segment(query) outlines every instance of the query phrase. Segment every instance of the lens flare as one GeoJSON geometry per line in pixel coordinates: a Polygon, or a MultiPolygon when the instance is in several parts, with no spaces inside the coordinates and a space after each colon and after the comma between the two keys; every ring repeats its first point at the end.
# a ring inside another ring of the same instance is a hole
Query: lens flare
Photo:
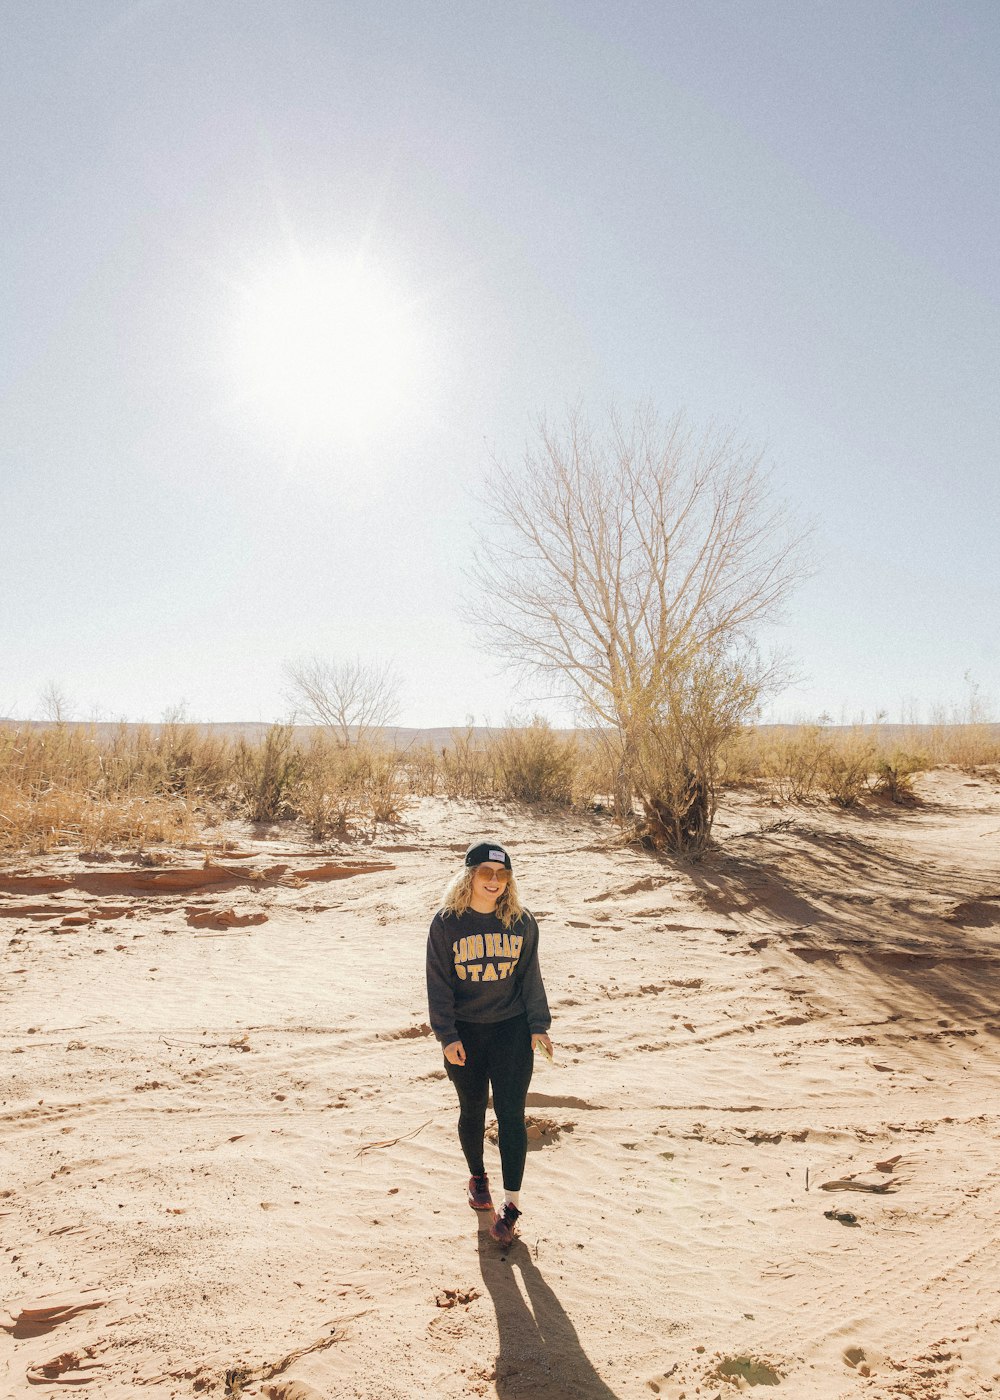
{"type": "Polygon", "coordinates": [[[236,331],[236,358],[242,398],[278,427],[310,435],[347,429],[364,435],[398,414],[412,390],[418,360],[415,331],[402,296],[377,269],[357,263],[341,267],[299,261],[265,275],[244,287],[236,331]]]}

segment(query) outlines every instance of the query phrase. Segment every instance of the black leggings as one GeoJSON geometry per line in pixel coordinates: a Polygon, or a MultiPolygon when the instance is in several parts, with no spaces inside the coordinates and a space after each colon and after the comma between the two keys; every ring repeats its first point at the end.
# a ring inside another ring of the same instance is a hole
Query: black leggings
{"type": "Polygon", "coordinates": [[[457,1036],[465,1048],[467,1062],[462,1067],[445,1061],[446,1070],[458,1093],[460,1112],[458,1123],[459,1138],[471,1175],[484,1173],[484,1130],[489,1088],[492,1083],[494,1111],[497,1117],[500,1155],[504,1190],[517,1191],[521,1186],[527,1150],[527,1136],[524,1116],[526,1096],[533,1069],[533,1053],[527,1019],[524,1015],[493,1024],[456,1023],[457,1036]]]}

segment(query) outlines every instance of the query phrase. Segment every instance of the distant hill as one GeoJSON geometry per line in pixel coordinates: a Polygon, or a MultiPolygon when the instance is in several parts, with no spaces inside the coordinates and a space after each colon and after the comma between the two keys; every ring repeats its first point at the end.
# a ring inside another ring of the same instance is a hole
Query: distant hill
{"type": "MultiPolygon", "coordinates": [[[[452,746],[456,735],[468,735],[475,741],[484,740],[496,730],[489,727],[456,725],[430,728],[389,727],[376,731],[388,746],[403,750],[428,746],[438,750],[452,746]]],[[[884,742],[917,747],[923,737],[929,738],[936,732],[972,727],[955,724],[883,724],[823,725],[824,732],[833,734],[877,730],[884,742]]],[[[201,723],[182,721],[180,727],[188,724],[200,733],[257,743],[272,725],[266,723],[230,721],[201,723]]],[[[127,730],[145,728],[157,733],[168,726],[161,723],[103,722],[92,723],[70,722],[70,727],[86,729],[104,740],[123,727],[127,730]]],[[[48,729],[58,727],[51,721],[0,719],[0,726],[22,729],[48,729]]],[[[761,733],[780,733],[808,727],[804,724],[768,724],[755,727],[761,733]]],[[[322,730],[322,726],[296,725],[293,730],[297,740],[305,742],[322,730]]],[[[593,731],[584,729],[556,729],[556,733],[567,737],[575,735],[582,737],[593,731]]],[[[1000,723],[992,723],[983,726],[1000,742],[1000,723]]]]}
{"type": "MultiPolygon", "coordinates": [[[[482,740],[494,731],[484,726],[468,728],[462,725],[451,727],[420,728],[408,727],[387,727],[375,731],[386,744],[401,749],[428,746],[439,748],[450,746],[456,734],[469,734],[474,740],[482,740]]],[[[190,727],[202,734],[258,742],[272,726],[268,723],[231,721],[199,723],[194,721],[181,721],[176,727],[190,727]]],[[[106,739],[121,729],[130,730],[145,728],[157,734],[168,726],[162,723],[116,722],[101,721],[92,723],[71,721],[66,727],[91,730],[97,738],[106,739]]],[[[0,717],[0,727],[40,730],[58,728],[53,721],[19,720],[0,717]]],[[[293,731],[297,740],[304,741],[322,731],[323,726],[295,725],[293,731]]],[[[585,734],[584,730],[563,729],[554,731],[564,735],[585,734]]]]}

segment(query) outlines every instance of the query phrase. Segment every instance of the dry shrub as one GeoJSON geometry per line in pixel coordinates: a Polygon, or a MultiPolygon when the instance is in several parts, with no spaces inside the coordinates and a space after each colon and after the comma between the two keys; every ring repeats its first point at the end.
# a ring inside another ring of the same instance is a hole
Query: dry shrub
{"type": "Polygon", "coordinates": [[[949,764],[971,771],[975,766],[1000,761],[1000,727],[983,722],[913,726],[909,735],[884,731],[881,723],[854,726],[848,730],[824,729],[817,726],[789,726],[762,740],[763,774],[781,801],[803,801],[820,794],[846,808],[859,804],[867,790],[902,806],[916,801],[912,776],[931,767],[949,764]],[[913,748],[901,746],[900,738],[913,744],[913,748]]]}
{"type": "Polygon", "coordinates": [[[927,742],[928,756],[936,766],[955,765],[967,771],[983,766],[1000,763],[1000,725],[985,723],[972,724],[936,724],[931,727],[927,742]]]}
{"type": "Polygon", "coordinates": [[[450,798],[462,798],[481,799],[493,796],[493,764],[486,747],[479,743],[470,723],[462,730],[455,729],[451,730],[451,744],[441,751],[441,778],[445,793],[450,798]]]}
{"type": "Polygon", "coordinates": [[[102,789],[109,795],[127,793],[171,793],[196,802],[206,802],[225,797],[233,779],[234,747],[228,738],[202,729],[191,723],[169,720],[160,726],[118,724],[111,732],[91,739],[99,767],[102,789]]]}
{"type": "Polygon", "coordinates": [[[535,803],[572,804],[576,792],[579,761],[579,747],[574,737],[565,737],[555,732],[547,720],[536,715],[527,725],[518,725],[509,721],[507,727],[489,736],[486,747],[486,759],[491,764],[494,795],[500,798],[535,803]]]}
{"type": "Polygon", "coordinates": [[[779,731],[762,744],[763,775],[772,783],[777,796],[782,801],[800,802],[808,800],[824,787],[824,776],[829,770],[832,747],[829,739],[817,725],[788,727],[779,731]]]}
{"type": "Polygon", "coordinates": [[[403,775],[407,793],[417,796],[435,796],[439,789],[441,777],[441,757],[431,744],[408,747],[400,756],[403,766],[403,775]]]}
{"type": "MultiPolygon", "coordinates": [[[[436,777],[448,798],[491,799],[570,805],[581,798],[580,775],[584,752],[575,737],[557,733],[544,717],[536,716],[525,725],[512,720],[502,729],[478,736],[469,724],[465,729],[452,731],[450,744],[441,751],[436,777]]],[[[584,799],[589,801],[593,793],[592,787],[584,799]]]]}
{"type": "Polygon", "coordinates": [[[897,750],[883,751],[879,726],[855,726],[845,731],[824,729],[817,725],[785,726],[759,739],[761,762],[760,777],[766,779],[780,802],[804,802],[823,795],[840,807],[848,808],[858,805],[869,790],[900,804],[914,800],[912,775],[927,765],[926,760],[897,750]]]}
{"type": "Polygon", "coordinates": [[[398,821],[406,802],[407,776],[403,755],[394,750],[383,750],[370,745],[340,746],[320,733],[302,757],[302,764],[292,804],[296,813],[307,822],[314,840],[324,840],[331,836],[345,839],[366,824],[392,823],[398,821]]]}
{"type": "MultiPolygon", "coordinates": [[[[808,724],[740,730],[722,746],[719,761],[719,785],[725,788],[764,782],[780,802],[803,802],[824,797],[846,807],[858,804],[867,791],[902,806],[916,802],[913,775],[934,766],[955,765],[969,772],[1000,761],[1000,724],[962,722],[886,729],[881,722],[844,729],[808,724]]],[[[611,763],[604,764],[604,778],[593,786],[595,792],[611,793],[611,763]]]]}
{"type": "Polygon", "coordinates": [[[397,823],[405,806],[406,773],[402,757],[397,751],[371,749],[366,756],[364,779],[364,792],[367,807],[373,823],[397,823]]]}
{"type": "Polygon", "coordinates": [[[968,670],[964,676],[966,695],[965,704],[953,706],[949,714],[942,706],[933,711],[928,750],[936,764],[953,764],[968,770],[1000,761],[1000,725],[992,722],[991,705],[968,670]]]}
{"type": "Polygon", "coordinates": [[[159,726],[151,742],[151,748],[162,767],[164,785],[170,790],[190,798],[216,797],[224,794],[232,778],[233,760],[233,747],[228,738],[200,730],[192,723],[168,722],[159,726]]]}
{"type": "Polygon", "coordinates": [[[755,785],[765,774],[765,748],[760,732],[756,728],[749,727],[740,730],[722,746],[719,756],[719,787],[724,788],[734,788],[755,785]]]}
{"type": "Polygon", "coordinates": [[[876,764],[872,792],[896,805],[909,806],[916,805],[918,800],[913,784],[913,776],[929,766],[924,757],[897,750],[887,757],[879,758],[876,764]]]}
{"type": "Polygon", "coordinates": [[[357,818],[360,806],[360,786],[351,787],[344,782],[344,760],[346,751],[332,744],[320,733],[305,753],[295,796],[295,808],[298,815],[308,824],[313,840],[322,841],[332,837],[347,839],[357,818]]]}
{"type": "Polygon", "coordinates": [[[655,787],[639,795],[645,817],[638,828],[639,837],[652,848],[696,857],[707,844],[715,811],[715,792],[695,772],[676,763],[662,767],[657,776],[655,787]]]}
{"type": "Polygon", "coordinates": [[[725,752],[744,728],[745,717],[754,710],[767,672],[751,647],[739,655],[723,648],[710,648],[701,656],[692,660],[681,674],[661,681],[663,698],[653,709],[639,716],[641,722],[631,736],[623,736],[622,755],[644,814],[635,832],[648,845],[697,859],[709,843],[718,801],[725,752]]]}
{"type": "Polygon", "coordinates": [[[541,718],[478,736],[468,725],[440,752],[426,745],[401,752],[368,744],[344,746],[323,732],[307,745],[297,745],[290,726],[274,725],[261,739],[232,741],[215,731],[174,718],[159,726],[9,725],[0,727],[0,850],[42,852],[66,845],[85,848],[189,839],[201,824],[226,813],[263,821],[303,819],[315,839],[346,838],[398,819],[410,798],[442,791],[450,797],[587,805],[596,800],[613,808],[624,827],[654,827],[657,843],[694,851],[707,837],[717,787],[764,781],[782,801],[803,801],[822,796],[849,808],[869,792],[900,805],[914,801],[912,775],[936,762],[983,766],[1000,761],[1000,725],[958,723],[920,730],[921,753],[889,743],[876,725],[844,731],[812,725],[758,730],[728,722],[720,737],[716,714],[687,706],[682,730],[655,729],[643,742],[630,780],[618,736],[608,728],[572,738],[556,732],[541,718]],[[703,769],[714,776],[707,794],[690,777],[703,769]],[[630,792],[639,792],[643,813],[637,819],[630,792]]]}
{"type": "Polygon", "coordinates": [[[616,793],[620,795],[623,810],[632,815],[627,805],[631,800],[631,795],[621,796],[622,763],[620,749],[611,736],[598,730],[579,742],[575,792],[575,804],[581,806],[594,805],[600,810],[605,807],[617,812],[616,793]]]}
{"type": "Polygon", "coordinates": [[[867,789],[869,776],[875,767],[877,754],[875,742],[860,729],[841,737],[838,744],[823,743],[819,782],[820,789],[837,805],[844,808],[850,808],[858,805],[867,789]]]}
{"type": "Polygon", "coordinates": [[[805,802],[819,795],[825,796],[839,806],[849,808],[858,805],[867,789],[869,777],[876,765],[877,749],[873,735],[860,726],[846,732],[829,732],[816,725],[784,727],[768,737],[762,744],[763,773],[781,802],[805,802]]]}
{"type": "Polygon", "coordinates": [[[253,746],[241,738],[237,744],[234,759],[235,788],[246,818],[255,823],[270,823],[295,815],[294,792],[302,771],[302,754],[293,742],[293,731],[290,725],[275,724],[270,727],[260,743],[253,746]]]}
{"type": "Polygon", "coordinates": [[[340,747],[321,734],[308,749],[297,745],[289,725],[273,725],[258,742],[242,738],[235,743],[195,725],[171,722],[159,727],[122,725],[103,728],[64,724],[0,728],[0,850],[46,851],[64,845],[90,847],[186,839],[203,823],[228,812],[259,823],[304,818],[316,839],[348,834],[362,825],[396,821],[405,803],[407,771],[403,754],[370,746],[340,747]]]}

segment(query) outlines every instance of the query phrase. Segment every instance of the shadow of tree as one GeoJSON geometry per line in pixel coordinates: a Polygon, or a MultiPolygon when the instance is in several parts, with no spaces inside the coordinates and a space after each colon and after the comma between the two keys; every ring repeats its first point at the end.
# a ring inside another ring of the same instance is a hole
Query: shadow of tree
{"type": "Polygon", "coordinates": [[[898,841],[883,844],[880,831],[859,820],[853,830],[831,832],[793,823],[787,831],[749,833],[718,848],[688,874],[697,896],[706,908],[746,926],[760,910],[762,927],[778,923],[786,935],[773,940],[776,946],[804,962],[823,964],[854,982],[853,1003],[867,998],[893,1019],[953,1018],[992,1031],[999,1030],[1000,952],[1000,860],[995,874],[929,858],[926,851],[907,851],[898,841]]]}
{"type": "Polygon", "coordinates": [[[619,1400],[615,1393],[597,1373],[583,1349],[578,1334],[551,1287],[546,1283],[523,1240],[516,1240],[509,1250],[501,1252],[488,1233],[489,1220],[481,1220],[478,1241],[480,1271],[495,1308],[500,1343],[496,1363],[496,1392],[499,1397],[516,1396],[521,1400],[619,1400]]]}

